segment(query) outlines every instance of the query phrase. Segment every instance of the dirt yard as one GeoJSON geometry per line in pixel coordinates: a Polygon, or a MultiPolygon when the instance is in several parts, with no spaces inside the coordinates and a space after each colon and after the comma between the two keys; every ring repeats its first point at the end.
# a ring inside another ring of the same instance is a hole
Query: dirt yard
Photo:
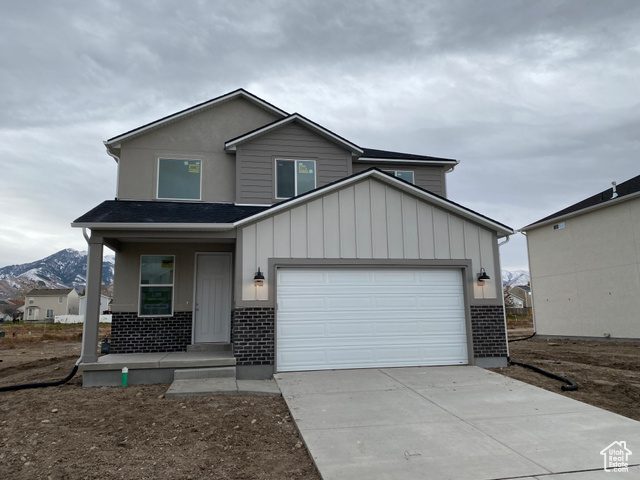
{"type": "MultiPolygon", "coordinates": [[[[81,374],[64,386],[0,393],[0,479],[163,479],[320,479],[319,475],[300,438],[282,397],[221,396],[169,399],[163,397],[169,385],[133,386],[125,388],[81,388],[81,374]]],[[[42,341],[41,326],[32,326],[30,336],[19,325],[20,333],[13,338],[13,325],[0,324],[7,334],[0,342],[0,386],[62,379],[69,373],[80,354],[78,339],[70,343],[67,335],[52,333],[50,325],[47,339],[42,341]]]]}
{"type": "MultiPolygon", "coordinates": [[[[579,390],[570,392],[563,392],[560,388],[563,383],[518,366],[512,366],[492,370],[507,376],[619,414],[640,421],[640,407],[638,403],[640,396],[640,342],[590,341],[564,340],[560,339],[546,340],[534,337],[528,340],[509,343],[510,356],[513,361],[530,364],[559,375],[567,377],[579,384],[579,390]]],[[[509,339],[521,338],[533,333],[531,320],[509,319],[508,324],[509,339]]]]}
{"type": "MultiPolygon", "coordinates": [[[[280,397],[220,396],[173,399],[163,398],[168,385],[132,386],[125,388],[81,388],[81,376],[77,375],[70,383],[60,387],[0,393],[0,479],[29,479],[40,478],[63,479],[89,478],[118,479],[320,479],[283,401],[280,397]]],[[[640,343],[548,341],[534,339],[509,344],[512,358],[574,379],[581,386],[577,392],[561,392],[560,383],[520,367],[494,369],[503,374],[575,399],[639,420],[640,416],[637,400],[640,396],[640,343]]],[[[8,336],[0,342],[0,386],[62,379],[70,372],[80,353],[79,330],[32,327],[30,336],[25,327],[1,324],[8,336]]],[[[521,337],[531,331],[529,324],[510,321],[510,336],[521,337]]],[[[100,331],[103,337],[109,326],[100,331]]]]}

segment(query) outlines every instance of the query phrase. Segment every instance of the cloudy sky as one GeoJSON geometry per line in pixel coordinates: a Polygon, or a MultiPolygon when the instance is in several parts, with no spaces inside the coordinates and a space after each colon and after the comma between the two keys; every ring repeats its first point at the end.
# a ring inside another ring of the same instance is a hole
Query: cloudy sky
{"type": "MultiPolygon", "coordinates": [[[[300,113],[361,146],[459,159],[461,163],[448,177],[449,198],[517,229],[640,172],[640,1],[560,0],[304,1],[59,1],[3,0],[0,18],[0,249],[0,266],[36,260],[64,248],[86,249],[81,231],[70,228],[70,222],[102,201],[114,198],[116,163],[106,153],[101,141],[192,105],[242,87],[289,112],[300,113]]],[[[501,248],[503,269],[527,269],[525,239],[519,234],[501,248]]]]}

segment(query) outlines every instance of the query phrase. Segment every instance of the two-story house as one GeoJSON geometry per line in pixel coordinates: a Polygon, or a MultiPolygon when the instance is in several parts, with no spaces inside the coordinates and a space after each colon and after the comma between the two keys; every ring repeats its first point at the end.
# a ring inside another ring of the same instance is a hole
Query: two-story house
{"type": "Polygon", "coordinates": [[[275,371],[288,371],[389,366],[473,364],[487,366],[506,365],[507,348],[497,240],[513,233],[513,229],[447,199],[445,175],[458,164],[457,160],[363,148],[297,113],[290,114],[244,90],[240,89],[109,139],[104,143],[118,170],[116,199],[101,203],[72,223],[84,229],[89,245],[87,303],[83,360],[86,374],[99,361],[96,352],[99,291],[103,244],[116,251],[111,344],[112,353],[183,352],[202,344],[231,346],[239,378],[267,378],[275,371]]]}
{"type": "Polygon", "coordinates": [[[46,321],[53,322],[56,315],[77,315],[79,310],[79,296],[73,288],[65,289],[33,289],[28,292],[25,297],[25,307],[24,320],[30,322],[42,322],[46,321]]]}

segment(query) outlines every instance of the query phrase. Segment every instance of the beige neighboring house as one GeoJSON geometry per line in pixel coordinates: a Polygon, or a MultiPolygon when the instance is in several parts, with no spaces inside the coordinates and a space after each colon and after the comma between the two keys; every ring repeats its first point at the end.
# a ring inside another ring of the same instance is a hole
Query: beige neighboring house
{"type": "Polygon", "coordinates": [[[34,289],[28,292],[25,297],[25,302],[24,321],[53,321],[56,315],[77,315],[79,312],[79,295],[72,287],[67,289],[34,289]]]}
{"type": "Polygon", "coordinates": [[[507,294],[513,298],[519,308],[530,308],[532,305],[531,289],[529,285],[516,285],[518,286],[513,286],[508,290],[507,294]]]}
{"type": "Polygon", "coordinates": [[[526,233],[528,249],[536,333],[544,336],[631,339],[640,339],[640,175],[621,184],[608,189],[525,227],[520,230],[526,233]]]}
{"type": "Polygon", "coordinates": [[[73,222],[72,226],[90,230],[87,282],[87,311],[82,362],[83,380],[93,385],[110,384],[119,372],[109,373],[99,364],[96,351],[103,245],[116,251],[112,316],[111,355],[182,351],[223,345],[233,358],[238,378],[269,378],[274,372],[375,367],[472,364],[483,366],[506,365],[507,350],[498,244],[514,232],[510,227],[447,199],[446,176],[460,162],[451,159],[361,147],[301,115],[289,114],[242,88],[106,140],[107,153],[118,165],[116,199],[103,202],[73,222]]]}

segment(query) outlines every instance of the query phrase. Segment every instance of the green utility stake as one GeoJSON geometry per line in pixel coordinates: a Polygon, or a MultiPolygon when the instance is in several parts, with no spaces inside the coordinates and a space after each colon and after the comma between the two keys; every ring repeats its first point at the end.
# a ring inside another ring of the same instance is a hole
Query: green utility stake
{"type": "Polygon", "coordinates": [[[126,367],[122,368],[122,387],[126,387],[127,386],[128,378],[128,369],[129,368],[126,367]]]}

